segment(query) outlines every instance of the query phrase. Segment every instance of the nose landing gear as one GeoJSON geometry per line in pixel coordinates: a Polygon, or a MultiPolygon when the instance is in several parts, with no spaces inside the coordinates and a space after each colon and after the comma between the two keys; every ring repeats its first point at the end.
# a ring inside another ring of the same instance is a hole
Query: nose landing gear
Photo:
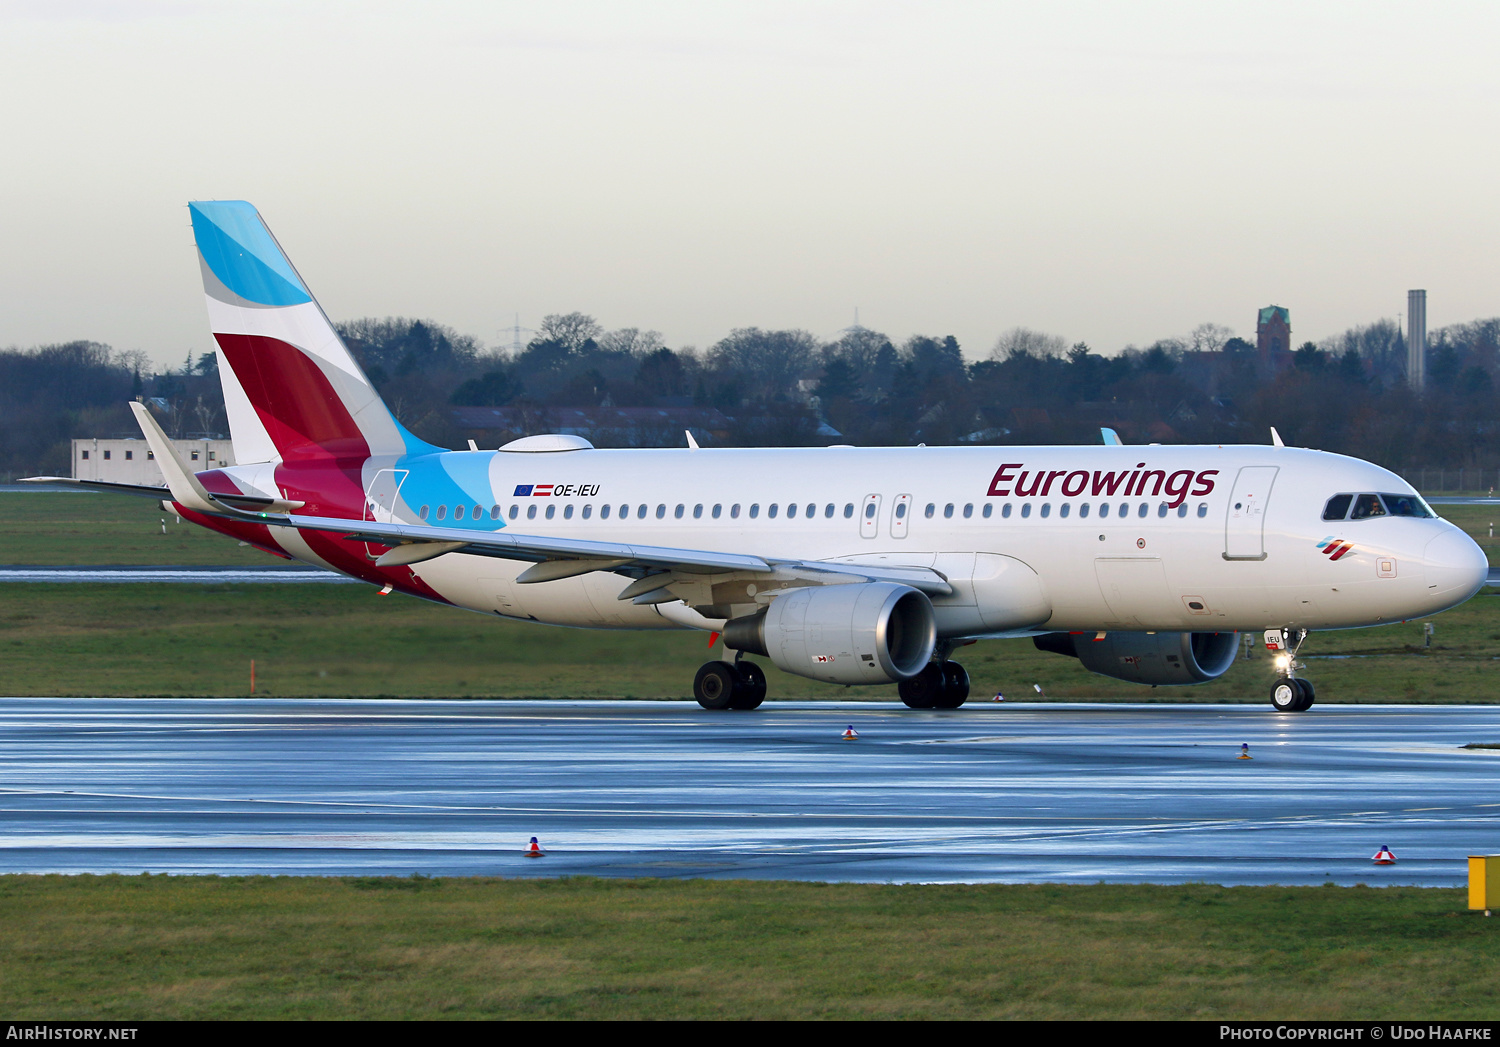
{"type": "Polygon", "coordinates": [[[1305,628],[1280,630],[1268,630],[1265,634],[1267,646],[1276,652],[1275,663],[1278,678],[1271,688],[1270,697],[1272,706],[1279,712],[1302,712],[1308,710],[1315,701],[1316,693],[1313,684],[1308,680],[1294,676],[1295,671],[1303,667],[1296,659],[1296,655],[1308,633],[1305,628]]]}

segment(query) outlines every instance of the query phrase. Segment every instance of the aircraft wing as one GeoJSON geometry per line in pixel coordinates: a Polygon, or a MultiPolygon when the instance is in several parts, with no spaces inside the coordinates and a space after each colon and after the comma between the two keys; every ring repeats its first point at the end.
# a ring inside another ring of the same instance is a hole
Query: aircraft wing
{"type": "Polygon", "coordinates": [[[641,575],[632,592],[621,597],[643,599],[671,584],[670,574],[701,575],[726,571],[799,578],[814,585],[863,580],[897,581],[937,596],[953,592],[943,575],[928,568],[806,561],[709,550],[518,534],[508,531],[476,531],[463,528],[348,520],[344,519],[257,513],[252,518],[263,524],[340,534],[343,538],[390,547],[376,562],[379,566],[413,564],[454,551],[534,563],[517,578],[523,584],[554,580],[599,570],[641,575]]]}

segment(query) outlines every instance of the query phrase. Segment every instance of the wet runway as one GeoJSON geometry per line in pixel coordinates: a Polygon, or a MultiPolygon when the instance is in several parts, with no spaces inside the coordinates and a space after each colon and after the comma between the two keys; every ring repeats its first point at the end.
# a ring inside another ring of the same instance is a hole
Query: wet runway
{"type": "Polygon", "coordinates": [[[1500,743],[1500,707],[1318,706],[1306,715],[1280,715],[1259,706],[971,704],[960,711],[924,712],[870,703],[770,703],[753,713],[708,713],[689,702],[520,702],[0,699],[0,871],[336,874],[695,876],[870,881],[994,881],[1463,884],[1469,853],[1500,852],[1500,750],[1464,750],[1465,743],[1500,743]],[[1374,868],[1369,859],[1384,844],[1396,852],[1398,865],[1374,868]],[[551,853],[529,861],[519,852],[533,834],[551,853]],[[1254,759],[1236,759],[1243,741],[1254,759]],[[840,739],[850,723],[861,737],[840,739]]]}
{"type": "Polygon", "coordinates": [[[95,565],[45,566],[0,564],[0,582],[97,583],[175,583],[198,584],[231,583],[302,583],[363,584],[356,579],[315,566],[301,565],[254,567],[163,565],[157,566],[95,565]]]}

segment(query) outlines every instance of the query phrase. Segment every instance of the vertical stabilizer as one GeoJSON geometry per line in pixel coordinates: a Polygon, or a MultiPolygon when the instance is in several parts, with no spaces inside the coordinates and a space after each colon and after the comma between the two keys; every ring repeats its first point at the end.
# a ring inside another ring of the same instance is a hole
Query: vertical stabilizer
{"type": "Polygon", "coordinates": [[[236,458],[243,463],[282,461],[288,464],[321,459],[361,459],[374,455],[395,455],[436,451],[400,426],[360,368],[253,206],[245,201],[191,202],[190,208],[236,458]]]}

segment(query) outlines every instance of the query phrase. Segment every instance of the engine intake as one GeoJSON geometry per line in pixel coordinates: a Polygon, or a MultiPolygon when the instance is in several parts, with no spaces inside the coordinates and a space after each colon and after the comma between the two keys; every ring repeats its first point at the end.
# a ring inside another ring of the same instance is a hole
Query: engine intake
{"type": "Polygon", "coordinates": [[[1034,636],[1033,641],[1037,649],[1077,657],[1091,672],[1130,682],[1154,685],[1186,685],[1207,682],[1222,676],[1231,666],[1238,650],[1239,634],[1235,632],[1211,633],[1175,633],[1111,632],[1099,641],[1090,633],[1059,633],[1034,636]]]}
{"type": "Polygon", "coordinates": [[[781,670],[809,678],[845,684],[896,682],[913,677],[931,660],[936,640],[936,620],[930,600],[919,590],[888,581],[797,588],[775,598],[764,612],[727,622],[724,634],[728,648],[765,655],[781,670]]]}

